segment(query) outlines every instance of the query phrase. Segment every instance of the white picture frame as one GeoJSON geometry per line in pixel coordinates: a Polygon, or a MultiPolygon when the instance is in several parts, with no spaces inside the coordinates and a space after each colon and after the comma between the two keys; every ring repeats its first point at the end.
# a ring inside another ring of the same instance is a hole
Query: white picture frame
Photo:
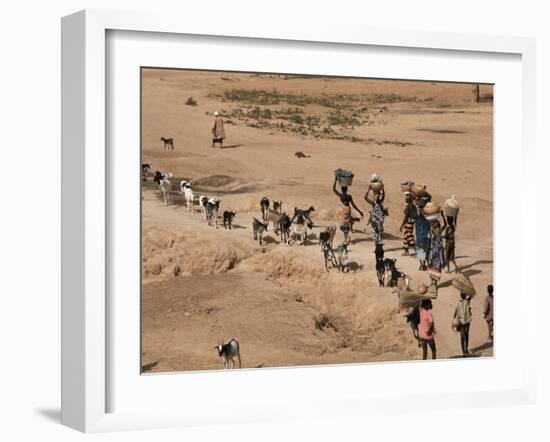
{"type": "MultiPolygon", "coordinates": [[[[194,410],[170,407],[154,410],[112,411],[108,396],[114,387],[109,376],[113,359],[107,333],[113,319],[107,295],[110,231],[107,227],[112,208],[108,182],[112,170],[107,149],[108,81],[106,74],[108,50],[107,37],[108,32],[140,32],[166,36],[212,36],[289,44],[337,44],[337,50],[353,47],[400,48],[404,50],[425,50],[435,57],[440,53],[470,53],[482,58],[486,54],[501,54],[519,57],[521,66],[521,110],[519,150],[522,166],[518,173],[525,178],[534,172],[535,52],[535,40],[523,38],[349,28],[340,26],[320,29],[310,26],[281,30],[264,23],[213,23],[199,17],[182,25],[178,18],[107,11],[87,10],[63,18],[62,25],[62,362],[62,424],[87,432],[194,425],[347,415],[351,416],[383,411],[393,412],[406,410],[413,406],[423,410],[477,406],[533,403],[536,391],[535,372],[536,359],[528,356],[534,353],[536,324],[532,320],[523,329],[524,357],[506,383],[485,390],[479,386],[460,392],[423,395],[394,391],[370,396],[359,389],[354,396],[347,395],[343,384],[341,398],[336,392],[326,400],[314,396],[314,386],[303,382],[315,371],[330,379],[339,369],[351,379],[380,370],[391,371],[394,364],[373,366],[357,365],[346,367],[317,367],[304,374],[303,369],[276,370],[281,382],[299,382],[313,395],[298,403],[295,397],[288,401],[256,402],[250,395],[232,404],[239,414],[224,412],[225,403],[207,404],[194,410]],[[322,407],[328,401],[337,401],[338,407],[322,407]],[[205,412],[207,406],[212,406],[212,413],[205,412]]],[[[207,374],[209,382],[218,388],[231,376],[232,382],[267,388],[269,369],[227,374],[218,372],[207,374]]],[[[527,306],[536,302],[535,280],[526,278],[516,284],[521,294],[515,301],[518,311],[526,314],[527,306]]],[[[536,244],[523,240],[518,247],[523,276],[528,274],[527,257],[536,255],[536,244]]],[[[530,189],[521,200],[521,207],[536,207],[536,192],[530,189]]],[[[162,376],[163,389],[169,388],[177,379],[173,376],[162,376]]],[[[456,374],[457,368],[447,364],[436,368],[456,374]]],[[[204,381],[197,375],[192,376],[197,385],[204,381]]],[[[526,225],[530,220],[525,213],[521,221],[526,225]]],[[[410,369],[419,370],[419,365],[411,364],[410,369]]],[[[500,112],[497,100],[494,112],[500,112]]],[[[500,173],[496,162],[495,175],[500,173]]],[[[506,294],[504,286],[499,293],[506,294]]]]}

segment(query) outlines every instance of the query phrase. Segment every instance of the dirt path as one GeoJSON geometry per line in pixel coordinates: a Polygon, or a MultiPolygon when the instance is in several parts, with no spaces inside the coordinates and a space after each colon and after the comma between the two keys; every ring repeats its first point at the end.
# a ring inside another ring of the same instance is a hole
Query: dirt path
{"type": "MultiPolygon", "coordinates": [[[[419,358],[419,352],[401,315],[394,310],[398,299],[389,288],[376,288],[372,240],[363,223],[353,237],[350,249],[350,261],[355,272],[340,274],[334,270],[324,276],[322,255],[315,239],[320,228],[314,228],[307,246],[280,244],[271,231],[263,247],[253,240],[250,221],[256,212],[238,214],[233,231],[208,226],[197,209],[191,213],[178,203],[163,207],[157,191],[145,190],[143,196],[143,217],[145,230],[162,226],[163,232],[187,232],[197,239],[199,246],[211,250],[206,238],[218,248],[225,244],[231,247],[236,244],[247,250],[234,266],[208,267],[208,275],[200,274],[204,269],[186,270],[183,264],[177,277],[172,274],[145,275],[143,290],[143,362],[146,372],[215,369],[220,367],[213,348],[217,340],[237,336],[247,354],[243,367],[338,363],[419,358]],[[318,273],[329,282],[368,281],[368,288],[391,315],[387,333],[378,335],[381,341],[395,339],[400,345],[383,342],[387,351],[381,352],[381,342],[373,343],[376,333],[366,327],[372,305],[361,316],[362,322],[350,316],[331,313],[326,301],[311,295],[311,291],[300,282],[273,272],[273,266],[261,261],[259,267],[249,263],[273,254],[276,260],[282,259],[281,252],[318,268],[318,273]],[[336,325],[320,330],[315,327],[315,320],[326,313],[336,325]]],[[[438,299],[434,301],[434,315],[437,326],[438,358],[457,357],[460,349],[458,336],[449,329],[458,293],[449,285],[451,276],[445,275],[438,299]]],[[[491,252],[476,242],[466,240],[460,247],[461,251],[468,251],[468,255],[459,255],[459,263],[474,280],[491,262],[478,259],[491,252]]],[[[471,328],[473,356],[491,356],[492,348],[486,346],[485,323],[479,318],[482,296],[477,296],[472,302],[474,313],[478,313],[471,328]]],[[[387,256],[397,258],[400,269],[417,280],[425,280],[425,272],[417,272],[417,260],[401,257],[401,240],[388,235],[386,243],[387,256]]],[[[166,250],[166,260],[177,259],[169,246],[166,250]]],[[[189,244],[186,240],[186,255],[192,260],[189,244]]],[[[216,255],[204,257],[212,264],[216,255]]],[[[342,240],[337,235],[336,244],[342,240]]]]}

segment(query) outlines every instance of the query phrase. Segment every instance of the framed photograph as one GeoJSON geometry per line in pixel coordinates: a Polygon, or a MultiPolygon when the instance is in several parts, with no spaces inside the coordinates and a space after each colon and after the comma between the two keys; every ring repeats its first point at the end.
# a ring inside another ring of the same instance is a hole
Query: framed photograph
{"type": "Polygon", "coordinates": [[[167,17],[85,10],[63,19],[62,360],[62,422],[84,432],[321,417],[533,402],[534,394],[534,322],[527,320],[527,306],[535,300],[534,280],[525,276],[536,246],[524,237],[536,199],[527,182],[533,162],[534,42],[529,39],[333,27],[330,31],[307,27],[285,32],[244,23],[219,26],[202,19],[183,26],[167,17]]]}

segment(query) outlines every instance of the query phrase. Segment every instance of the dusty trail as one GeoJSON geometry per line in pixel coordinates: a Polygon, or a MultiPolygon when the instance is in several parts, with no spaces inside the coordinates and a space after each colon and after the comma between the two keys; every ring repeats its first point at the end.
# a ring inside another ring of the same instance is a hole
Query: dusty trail
{"type": "MultiPolygon", "coordinates": [[[[248,353],[243,366],[248,367],[337,363],[388,360],[417,359],[420,355],[402,315],[396,311],[397,299],[390,288],[377,288],[374,268],[373,243],[363,221],[356,231],[350,246],[350,263],[355,272],[340,274],[334,269],[326,275],[316,237],[321,228],[314,227],[306,246],[281,244],[270,230],[263,247],[253,240],[250,219],[260,213],[254,212],[237,215],[234,229],[215,228],[207,225],[197,208],[191,213],[184,206],[173,204],[163,207],[157,191],[145,190],[143,196],[143,218],[146,231],[163,225],[163,231],[188,233],[198,240],[198,246],[213,250],[205,242],[213,242],[218,250],[225,244],[246,250],[233,267],[220,260],[213,266],[213,255],[206,255],[206,276],[203,267],[186,269],[184,264],[177,276],[170,272],[156,275],[145,272],[143,293],[144,317],[144,343],[143,364],[148,372],[213,369],[220,367],[212,347],[221,339],[237,336],[248,353]],[[316,268],[314,272],[339,297],[352,280],[349,299],[328,300],[315,294],[318,284],[311,289],[308,276],[305,281],[289,276],[294,272],[283,269],[286,256],[316,268]],[[315,321],[322,314],[328,314],[336,328],[315,329],[315,321]],[[274,266],[263,258],[270,255],[278,263],[274,266]],[[350,305],[348,309],[330,305],[339,302],[350,305]],[[365,310],[354,316],[349,311],[358,307],[365,310]],[[374,298],[379,305],[377,310],[371,303],[374,298]],[[379,323],[370,329],[373,318],[379,323]],[[366,289],[372,297],[363,296],[366,289]]],[[[459,357],[459,337],[449,329],[457,295],[456,290],[449,286],[451,276],[445,274],[438,299],[434,301],[434,314],[437,326],[438,358],[459,357]]],[[[417,260],[400,256],[401,240],[388,235],[386,243],[387,256],[397,258],[400,269],[418,281],[426,280],[425,273],[417,271],[417,260]]],[[[472,324],[472,348],[475,356],[490,356],[493,349],[486,347],[484,323],[479,319],[472,324]]],[[[479,244],[468,240],[460,247],[477,257],[487,253],[479,244]]],[[[465,270],[491,265],[464,256],[458,260],[465,270]]],[[[481,310],[481,295],[472,301],[474,312],[481,310]]],[[[179,256],[168,247],[165,259],[171,261],[179,256]]],[[[185,258],[190,258],[187,240],[185,258]]],[[[172,262],[167,262],[166,268],[171,269],[172,262]]],[[[338,232],[336,244],[342,240],[338,232]]],[[[149,269],[147,256],[144,268],[149,269]]]]}

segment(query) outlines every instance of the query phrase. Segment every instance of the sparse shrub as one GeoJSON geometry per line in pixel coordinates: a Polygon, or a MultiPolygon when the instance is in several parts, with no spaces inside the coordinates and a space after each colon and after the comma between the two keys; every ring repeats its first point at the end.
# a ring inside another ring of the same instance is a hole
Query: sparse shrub
{"type": "Polygon", "coordinates": [[[191,106],[197,106],[198,103],[197,102],[194,98],[190,96],[186,101],[185,104],[191,106]]]}

